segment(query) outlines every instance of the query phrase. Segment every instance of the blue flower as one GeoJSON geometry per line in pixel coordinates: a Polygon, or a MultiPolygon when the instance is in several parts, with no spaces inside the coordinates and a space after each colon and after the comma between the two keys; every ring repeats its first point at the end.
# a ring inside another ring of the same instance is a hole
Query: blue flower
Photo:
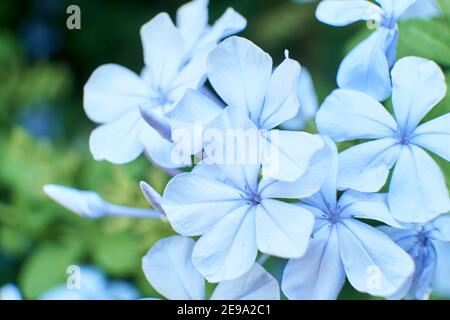
{"type": "Polygon", "coordinates": [[[139,298],[140,294],[132,285],[124,281],[107,279],[104,273],[94,267],[88,266],[80,266],[80,288],[69,289],[66,284],[57,286],[44,293],[39,299],[44,300],[134,300],[139,298]]]}
{"type": "MultiPolygon", "coordinates": [[[[200,143],[195,143],[188,151],[192,153],[203,151],[211,163],[222,164],[220,156],[226,155],[226,131],[243,129],[247,132],[255,132],[257,142],[252,145],[242,145],[237,154],[257,154],[257,161],[263,164],[263,176],[288,181],[295,181],[306,171],[309,161],[314,154],[324,147],[323,141],[319,136],[306,133],[272,129],[297,115],[299,109],[298,92],[300,65],[286,55],[286,59],[272,72],[272,58],[250,41],[239,37],[233,36],[220,43],[209,55],[207,64],[208,78],[214,89],[227,105],[224,109],[197,91],[189,90],[169,114],[172,134],[181,128],[192,132],[191,136],[196,138],[194,123],[201,123],[205,130],[200,131],[200,143]],[[207,149],[205,139],[201,134],[218,129],[223,133],[225,143],[211,143],[207,149]],[[263,150],[270,150],[269,154],[264,154],[263,150]],[[259,148],[260,143],[266,148],[259,148]]],[[[243,163],[248,165],[250,161],[243,163]]]]}
{"type": "MultiPolygon", "coordinates": [[[[399,229],[386,226],[380,227],[386,234],[409,254],[414,259],[415,265],[415,269],[414,276],[396,293],[391,298],[399,299],[403,298],[414,299],[427,299],[432,290],[437,264],[441,258],[438,254],[438,247],[444,241],[447,245],[450,241],[450,215],[444,214],[429,222],[421,225],[417,224],[413,225],[409,228],[399,229]]],[[[448,264],[446,267],[446,275],[448,278],[448,264]]],[[[447,251],[442,257],[449,254],[447,251]]],[[[445,250],[449,250],[448,244],[445,250]]]]}
{"type": "MultiPolygon", "coordinates": [[[[160,294],[169,299],[174,300],[201,300],[205,299],[205,282],[203,277],[195,268],[192,262],[192,254],[195,242],[192,239],[179,236],[172,236],[159,241],[153,246],[142,260],[142,267],[145,275],[150,283],[160,294]]],[[[222,282],[218,284],[213,293],[210,299],[217,300],[278,300],[280,295],[278,282],[260,265],[255,263],[248,272],[236,279],[222,282]]]]}
{"type": "Polygon", "coordinates": [[[124,217],[147,218],[161,218],[161,211],[141,208],[133,208],[110,203],[101,198],[96,192],[91,191],[79,190],[64,186],[58,185],[49,185],[44,185],[44,192],[55,201],[69,210],[83,217],[91,219],[97,219],[107,216],[124,217]]]}
{"type": "Polygon", "coordinates": [[[260,179],[260,165],[227,165],[215,166],[198,164],[191,173],[184,173],[174,177],[167,185],[162,200],[162,206],[166,215],[174,230],[184,236],[201,236],[193,249],[193,264],[208,281],[215,282],[234,279],[242,275],[250,269],[254,263],[259,249],[262,253],[288,258],[302,256],[306,250],[314,219],[309,211],[292,204],[281,201],[276,199],[295,199],[308,196],[318,191],[328,169],[330,158],[327,148],[321,153],[316,155],[306,174],[294,182],[284,182],[272,179],[260,179]]]}
{"type": "Polygon", "coordinates": [[[141,28],[140,32],[143,45],[145,68],[140,76],[121,66],[113,64],[104,65],[95,70],[84,87],[84,109],[91,120],[101,125],[94,130],[90,137],[90,146],[91,152],[96,160],[106,160],[118,164],[130,162],[136,158],[145,150],[152,160],[164,167],[175,167],[170,158],[171,143],[162,137],[141,118],[140,107],[161,117],[172,108],[174,103],[183,96],[187,88],[195,89],[203,85],[206,78],[206,56],[220,39],[245,29],[246,20],[230,8],[213,26],[208,26],[207,0],[196,0],[181,7],[177,13],[177,28],[167,13],[160,13],[141,28]]]}
{"type": "Polygon", "coordinates": [[[338,70],[337,81],[340,88],[352,89],[368,93],[380,101],[387,99],[391,93],[389,71],[396,59],[396,50],[399,34],[397,21],[404,16],[409,18],[417,16],[422,18],[436,15],[436,10],[440,10],[435,1],[413,0],[376,0],[382,6],[380,7],[371,2],[362,0],[346,0],[342,1],[330,0],[320,1],[316,14],[317,20],[335,26],[344,26],[360,20],[369,21],[376,30],[369,37],[354,48],[343,60],[338,70]]]}
{"type": "Polygon", "coordinates": [[[395,165],[390,183],[388,197],[390,210],[396,219],[403,222],[426,222],[449,210],[450,204],[448,192],[442,172],[435,162],[422,148],[426,149],[450,162],[450,113],[421,124],[421,120],[446,95],[446,85],[443,73],[434,62],[416,57],[407,57],[398,61],[392,71],[393,90],[392,100],[395,118],[391,116],[381,104],[368,95],[355,91],[339,89],[333,92],[324,102],[317,114],[316,120],[319,131],[337,142],[360,139],[376,139],[352,147],[339,154],[340,168],[338,183],[340,189],[352,189],[365,192],[374,192],[379,190],[386,182],[391,168],[395,165]]]}
{"type": "Polygon", "coordinates": [[[336,184],[338,168],[337,153],[335,149],[334,160],[328,177],[319,192],[308,198],[304,198],[299,206],[313,213],[315,217],[315,225],[307,252],[304,256],[298,259],[290,259],[285,268],[282,281],[282,290],[289,299],[336,299],[347,277],[351,285],[359,291],[378,296],[389,296],[401,288],[408,280],[414,270],[413,260],[398,246],[384,234],[375,228],[355,218],[371,219],[398,226],[397,222],[391,216],[386,203],[386,195],[362,193],[351,190],[344,192],[338,201],[336,195],[337,191],[336,184]]]}

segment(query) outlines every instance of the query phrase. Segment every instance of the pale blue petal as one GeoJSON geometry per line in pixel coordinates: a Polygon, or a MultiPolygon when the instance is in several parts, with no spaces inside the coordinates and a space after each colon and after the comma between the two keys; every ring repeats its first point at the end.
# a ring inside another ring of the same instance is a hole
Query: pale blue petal
{"type": "Polygon", "coordinates": [[[317,193],[307,198],[300,197],[304,203],[319,208],[324,211],[328,211],[330,207],[331,208],[336,208],[338,165],[338,157],[336,145],[328,138],[324,136],[324,140],[326,144],[326,149],[329,155],[322,154],[323,157],[328,157],[328,167],[326,173],[325,179],[323,183],[320,188],[320,192],[317,193]]]}
{"type": "Polygon", "coordinates": [[[435,276],[433,283],[433,292],[440,297],[445,298],[450,298],[450,278],[448,273],[450,262],[450,243],[443,242],[439,241],[436,241],[433,243],[437,252],[437,264],[435,276]]]}
{"type": "MultiPolygon", "coordinates": [[[[257,250],[255,231],[255,212],[254,208],[247,206],[242,206],[228,214],[198,240],[193,252],[193,262],[195,266],[206,279],[210,282],[218,282],[235,279],[247,272],[251,268],[255,261],[258,249],[257,250]]],[[[205,215],[206,211],[202,211],[201,214],[205,215]]],[[[217,203],[214,211],[218,209],[217,203]]]]}
{"type": "Polygon", "coordinates": [[[397,291],[407,282],[414,271],[414,264],[409,255],[405,252],[383,233],[376,229],[363,223],[349,218],[338,225],[339,243],[339,248],[348,279],[352,286],[359,291],[368,293],[377,296],[389,296],[393,294],[397,291]]]}
{"type": "Polygon", "coordinates": [[[395,65],[392,71],[392,81],[393,85],[392,100],[396,118],[401,128],[406,132],[411,132],[419,123],[422,119],[446,94],[446,88],[445,77],[439,66],[434,61],[416,57],[406,57],[398,61],[395,65]]]}
{"type": "Polygon", "coordinates": [[[213,293],[211,300],[280,300],[280,289],[277,280],[260,265],[255,263],[249,271],[235,280],[224,281],[218,284],[213,293]]]}
{"type": "Polygon", "coordinates": [[[171,300],[199,300],[204,299],[204,295],[205,285],[204,280],[200,273],[197,271],[192,263],[192,253],[195,242],[191,239],[178,236],[171,236],[157,242],[142,259],[142,268],[145,275],[152,287],[165,297],[171,300]]]}
{"type": "Polygon", "coordinates": [[[211,43],[216,43],[225,38],[234,34],[238,33],[244,29],[247,25],[247,20],[232,8],[227,8],[225,12],[210,28],[207,33],[203,36],[198,45],[199,46],[207,45],[211,43]]]}
{"type": "Polygon", "coordinates": [[[351,216],[357,218],[368,219],[383,222],[391,226],[401,228],[402,224],[395,220],[389,210],[387,193],[365,193],[352,190],[347,190],[339,199],[338,207],[342,210],[340,215],[351,216]]]}
{"type": "Polygon", "coordinates": [[[305,209],[295,205],[271,199],[263,199],[261,203],[256,210],[256,235],[258,247],[260,251],[267,254],[285,258],[300,258],[306,251],[314,222],[314,215],[305,209]]]}
{"type": "Polygon", "coordinates": [[[194,0],[183,5],[177,10],[176,17],[176,23],[180,33],[182,36],[186,46],[188,52],[189,50],[194,47],[206,30],[208,26],[208,4],[209,0],[194,0]]]}
{"type": "Polygon", "coordinates": [[[415,129],[413,138],[411,139],[411,143],[415,144],[424,148],[438,155],[448,161],[450,161],[450,112],[440,117],[436,118],[421,125],[415,129]]]}
{"type": "Polygon", "coordinates": [[[170,142],[172,138],[171,127],[167,118],[162,114],[160,109],[158,107],[157,109],[143,105],[139,107],[140,113],[145,122],[152,128],[158,132],[161,137],[170,142]]]}
{"type": "Polygon", "coordinates": [[[186,92],[187,89],[197,89],[204,85],[207,78],[206,74],[207,70],[207,66],[206,62],[209,54],[215,46],[214,45],[204,46],[201,50],[197,50],[197,52],[187,64],[178,72],[176,76],[171,82],[169,86],[167,97],[168,101],[175,103],[181,99],[186,92]]]}
{"type": "Polygon", "coordinates": [[[261,166],[259,164],[253,165],[231,165],[225,164],[223,165],[218,165],[217,168],[223,173],[226,178],[227,183],[233,186],[238,189],[246,192],[251,191],[256,194],[258,187],[258,182],[260,171],[261,166]]]}
{"type": "Polygon", "coordinates": [[[450,242],[450,214],[442,214],[432,221],[430,222],[433,226],[433,229],[435,229],[431,234],[433,239],[436,239],[441,241],[450,242]]]}
{"type": "Polygon", "coordinates": [[[319,104],[318,99],[311,76],[307,69],[303,67],[301,71],[300,76],[298,87],[298,94],[300,105],[299,111],[295,117],[285,122],[280,127],[287,130],[294,130],[301,129],[305,126],[307,121],[313,119],[317,111],[319,104]]]}
{"type": "Polygon", "coordinates": [[[394,135],[397,129],[397,125],[394,119],[380,103],[370,96],[364,93],[350,90],[339,89],[332,92],[326,99],[317,113],[316,122],[319,132],[330,137],[335,141],[339,142],[348,140],[363,139],[372,139],[390,137],[394,135]]]}
{"type": "Polygon", "coordinates": [[[436,251],[433,245],[430,244],[422,248],[423,251],[421,256],[416,257],[416,269],[415,282],[413,287],[414,291],[410,293],[416,299],[420,300],[424,300],[428,299],[431,293],[432,289],[432,284],[436,269],[437,260],[437,256],[436,251]],[[418,261],[420,258],[420,262],[418,261]]]}
{"type": "Polygon", "coordinates": [[[0,300],[21,300],[23,299],[21,294],[19,290],[16,285],[11,284],[7,284],[0,287],[0,300]]]}
{"type": "Polygon", "coordinates": [[[163,202],[162,206],[174,230],[183,235],[189,236],[200,235],[208,231],[225,216],[227,216],[236,209],[245,205],[246,201],[242,198],[241,191],[226,184],[195,173],[183,173],[172,178],[167,185],[163,197],[163,202]]]}
{"type": "Polygon", "coordinates": [[[268,149],[269,151],[263,159],[263,166],[262,170],[264,178],[271,178],[291,182],[295,181],[306,173],[312,158],[316,152],[324,148],[325,145],[323,140],[319,135],[315,135],[304,132],[277,130],[271,130],[269,135],[266,136],[269,143],[268,149]]]}
{"type": "Polygon", "coordinates": [[[176,105],[173,110],[166,114],[172,129],[172,140],[178,144],[186,144],[187,149],[192,155],[200,152],[203,146],[202,136],[204,127],[212,122],[212,120],[219,116],[223,110],[221,106],[217,104],[207,97],[199,92],[194,90],[188,89],[183,97],[176,105]],[[188,137],[190,141],[185,141],[188,137]]]}
{"type": "Polygon", "coordinates": [[[415,19],[413,18],[426,19],[441,16],[442,12],[440,8],[438,3],[434,0],[418,0],[407,9],[400,17],[402,19],[415,19]]]}
{"type": "Polygon", "coordinates": [[[93,72],[84,87],[83,106],[88,117],[93,121],[99,123],[103,123],[113,121],[132,110],[136,110],[141,105],[147,102],[152,95],[151,91],[143,80],[137,75],[128,69],[115,64],[107,64],[99,67],[93,72]]]}
{"type": "Polygon", "coordinates": [[[412,145],[407,147],[403,147],[393,173],[389,189],[389,206],[394,217],[398,220],[405,222],[416,222],[421,223],[426,222],[449,210],[450,208],[450,201],[443,174],[438,166],[432,158],[424,151],[418,147],[412,145]]]}
{"type": "Polygon", "coordinates": [[[151,79],[154,88],[167,89],[177,72],[183,62],[185,51],[185,45],[179,30],[175,26],[167,13],[160,13],[151,20],[142,26],[140,32],[144,53],[144,60],[145,64],[148,69],[151,79]]]}
{"type": "Polygon", "coordinates": [[[156,211],[151,209],[133,208],[110,203],[101,198],[96,192],[90,191],[79,190],[60,185],[49,184],[44,186],[44,192],[55,201],[69,210],[86,218],[95,219],[107,216],[133,217],[142,218],[159,218],[162,216],[156,211]]]}
{"type": "Polygon", "coordinates": [[[381,4],[382,7],[386,12],[389,17],[393,16],[392,17],[393,19],[398,20],[413,4],[417,2],[421,2],[423,0],[376,0],[377,2],[381,4]]]}
{"type": "MultiPolygon", "coordinates": [[[[260,181],[258,190],[262,198],[275,198],[296,199],[309,197],[319,191],[325,180],[334,162],[333,159],[333,152],[337,159],[337,154],[334,145],[334,151],[327,146],[322,149],[313,155],[309,166],[305,174],[293,182],[289,182],[272,179],[263,179],[260,181]]],[[[336,186],[334,183],[333,192],[336,197],[336,186]]],[[[324,140],[329,141],[326,137],[324,140]]]]}
{"type": "Polygon", "coordinates": [[[344,26],[360,20],[371,20],[373,19],[378,21],[382,18],[383,11],[380,7],[368,1],[362,0],[348,0],[344,1],[328,0],[324,0],[319,3],[316,12],[316,16],[318,20],[324,23],[335,26],[344,26]]]}
{"type": "Polygon", "coordinates": [[[345,274],[339,251],[339,242],[336,229],[329,226],[325,226],[315,233],[310,241],[309,247],[305,255],[299,259],[290,259],[284,269],[282,283],[282,290],[287,297],[292,300],[327,300],[336,299],[345,281],[345,274]]]}
{"type": "Polygon", "coordinates": [[[151,205],[155,210],[157,210],[160,214],[165,215],[164,209],[162,207],[162,199],[161,195],[148,184],[146,182],[142,181],[140,183],[141,192],[142,191],[146,199],[151,205]]]}
{"type": "Polygon", "coordinates": [[[228,105],[238,107],[245,111],[252,120],[256,123],[265,99],[266,92],[270,81],[272,70],[272,60],[270,56],[250,41],[240,37],[233,36],[225,40],[214,49],[209,56],[208,61],[208,77],[213,87],[219,95],[228,105]]]}
{"type": "Polygon", "coordinates": [[[190,152],[177,152],[180,151],[185,151],[185,149],[177,150],[175,141],[174,144],[164,138],[154,129],[145,122],[139,135],[139,139],[146,153],[152,161],[153,161],[158,165],[165,168],[178,168],[192,165],[191,164],[190,152]]]}
{"type": "Polygon", "coordinates": [[[390,47],[391,43],[395,37],[396,29],[391,30],[381,27],[370,35],[370,36],[354,48],[343,60],[339,68],[337,76],[337,82],[340,88],[351,89],[358,91],[364,92],[372,96],[379,101],[385,101],[391,94],[391,84],[389,74],[389,63],[385,52],[386,48],[390,47]]]}
{"type": "Polygon", "coordinates": [[[376,140],[360,144],[347,149],[339,154],[339,164],[338,185],[339,189],[345,189],[349,188],[364,192],[375,192],[382,188],[388,177],[390,170],[397,160],[401,150],[400,146],[396,140],[391,138],[376,140]]]}
{"type": "Polygon", "coordinates": [[[292,118],[299,112],[299,104],[297,88],[300,74],[300,64],[292,59],[286,58],[273,72],[267,92],[263,107],[259,116],[259,128],[271,129],[292,118]]]}
{"type": "Polygon", "coordinates": [[[101,125],[92,131],[90,136],[89,143],[90,150],[95,160],[106,160],[115,164],[124,164],[134,160],[143,152],[143,147],[139,138],[142,128],[147,125],[141,117],[138,107],[134,110],[130,111],[113,121],[101,125]]]}

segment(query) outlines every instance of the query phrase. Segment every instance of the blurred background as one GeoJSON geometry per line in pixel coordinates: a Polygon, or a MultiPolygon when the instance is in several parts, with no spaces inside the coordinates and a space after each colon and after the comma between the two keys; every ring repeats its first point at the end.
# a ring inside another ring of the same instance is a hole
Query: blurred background
{"type": "MultiPolygon", "coordinates": [[[[169,12],[173,18],[177,8],[186,1],[180,0],[19,0],[0,0],[0,286],[5,283],[17,283],[26,299],[35,299],[48,289],[66,281],[66,267],[72,264],[91,264],[102,270],[110,277],[129,281],[145,296],[157,296],[145,279],[140,267],[141,258],[156,240],[172,233],[170,226],[160,221],[119,218],[108,218],[96,221],[86,220],[66,210],[46,197],[41,190],[45,183],[63,184],[77,188],[98,191],[107,201],[139,207],[148,207],[140,191],[138,181],[147,180],[161,192],[169,178],[151,165],[143,156],[129,165],[120,166],[94,161],[88,150],[88,136],[94,126],[84,114],[82,104],[83,86],[95,68],[106,63],[118,63],[138,72],[143,68],[142,50],[139,34],[139,27],[161,11],[169,12]],[[66,7],[76,3],[81,9],[81,30],[67,30],[66,25],[66,7]]],[[[210,0],[210,22],[214,21],[230,6],[247,18],[248,27],[242,34],[271,54],[277,65],[284,57],[284,49],[289,49],[290,55],[310,70],[320,101],[335,88],[335,76],[339,63],[347,52],[369,32],[364,22],[343,28],[334,28],[320,23],[314,18],[315,3],[298,3],[286,0],[210,0]]],[[[439,0],[445,13],[443,17],[429,21],[408,21],[401,24],[399,56],[417,55],[436,60],[445,71],[449,81],[450,51],[450,0],[439,0]]],[[[450,111],[450,96],[431,112],[430,118],[450,111]]],[[[341,295],[343,299],[370,298],[346,287],[341,295]]],[[[267,264],[274,274],[280,273],[280,261],[273,259],[267,264]]],[[[450,167],[442,159],[436,159],[446,171],[447,182],[450,182],[450,167]]]]}

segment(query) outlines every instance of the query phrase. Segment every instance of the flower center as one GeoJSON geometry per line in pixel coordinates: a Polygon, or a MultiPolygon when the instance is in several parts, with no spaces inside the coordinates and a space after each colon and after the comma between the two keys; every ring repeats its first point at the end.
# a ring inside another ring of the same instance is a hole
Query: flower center
{"type": "Polygon", "coordinates": [[[403,131],[399,131],[397,135],[397,138],[400,144],[402,145],[406,145],[410,144],[410,143],[412,136],[409,132],[403,131]]]}

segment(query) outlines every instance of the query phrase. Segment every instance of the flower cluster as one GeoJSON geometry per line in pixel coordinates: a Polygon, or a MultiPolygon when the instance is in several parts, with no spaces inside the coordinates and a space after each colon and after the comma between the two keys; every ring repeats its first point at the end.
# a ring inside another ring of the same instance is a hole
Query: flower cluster
{"type": "Polygon", "coordinates": [[[90,149],[95,159],[120,164],[134,160],[143,152],[158,167],[174,175],[161,196],[146,182],[141,182],[141,190],[154,209],[130,208],[105,202],[97,193],[55,185],[44,186],[45,193],[67,208],[86,217],[125,216],[160,219],[168,222],[179,235],[159,240],[143,259],[142,268],[151,285],[167,299],[205,299],[205,281],[218,284],[211,299],[280,299],[280,287],[288,299],[336,299],[346,279],[358,291],[388,298],[428,298],[432,287],[441,244],[450,241],[450,200],[443,173],[428,151],[450,162],[450,113],[426,122],[421,121],[446,94],[445,78],[437,63],[418,57],[407,57],[396,61],[396,45],[399,34],[398,19],[414,17],[428,18],[439,13],[436,2],[426,0],[377,0],[378,4],[362,0],[320,1],[316,14],[320,21],[336,26],[343,26],[359,20],[370,21],[376,30],[344,58],[337,76],[338,88],[327,97],[316,114],[317,100],[309,75],[286,51],[284,61],[274,68],[272,58],[251,41],[234,35],[245,28],[246,20],[230,8],[214,25],[208,25],[208,0],[195,0],[178,9],[176,26],[166,13],[159,14],[141,28],[145,67],[139,76],[119,65],[104,65],[95,70],[84,88],[84,108],[89,118],[100,124],[90,135],[90,149]],[[266,256],[288,259],[280,284],[262,266],[266,256]],[[319,133],[288,130],[301,128],[312,117],[319,133]],[[353,146],[339,153],[335,143],[358,140],[353,146]],[[392,102],[392,115],[381,102],[390,97],[392,102]]]}

